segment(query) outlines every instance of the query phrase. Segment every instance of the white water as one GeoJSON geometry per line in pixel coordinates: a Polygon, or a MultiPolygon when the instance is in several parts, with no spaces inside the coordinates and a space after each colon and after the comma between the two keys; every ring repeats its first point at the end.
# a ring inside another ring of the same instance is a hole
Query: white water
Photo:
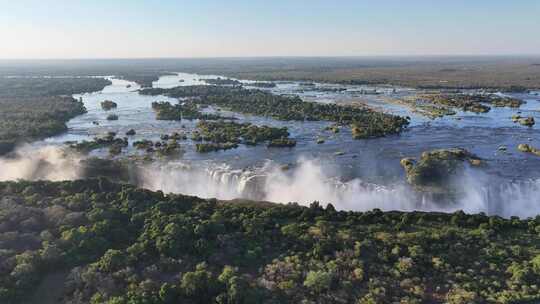
{"type": "Polygon", "coordinates": [[[0,181],[15,180],[19,179],[30,180],[50,180],[54,181],[71,180],[81,177],[82,168],[78,165],[82,157],[72,153],[68,154],[62,149],[56,146],[47,146],[39,148],[30,145],[26,145],[16,149],[14,157],[4,158],[0,158],[0,181]]]}
{"type": "MultiPolygon", "coordinates": [[[[339,210],[349,210],[362,211],[374,209],[410,211],[415,210],[452,212],[458,210],[463,210],[468,213],[484,212],[504,216],[534,217],[540,213],[540,180],[517,181],[498,184],[494,178],[476,171],[467,171],[459,178],[463,192],[461,197],[451,204],[438,202],[425,195],[418,194],[405,184],[386,186],[366,183],[359,179],[354,179],[344,182],[334,179],[336,169],[315,159],[309,159],[300,157],[295,166],[287,170],[269,161],[262,167],[243,170],[234,170],[225,164],[205,163],[192,164],[179,162],[156,163],[138,166],[137,173],[140,186],[153,190],[194,195],[206,198],[230,199],[239,198],[262,200],[281,203],[296,202],[303,205],[308,205],[315,200],[323,204],[331,203],[339,210]]],[[[0,158],[0,181],[23,179],[28,180],[71,180],[84,178],[80,162],[84,157],[66,151],[58,146],[50,146],[38,147],[27,145],[17,149],[14,156],[9,158],[0,158]]]]}
{"type": "Polygon", "coordinates": [[[317,200],[324,205],[331,203],[339,210],[365,211],[373,209],[411,211],[416,210],[450,212],[462,210],[469,214],[482,212],[504,216],[533,217],[540,213],[540,180],[512,182],[497,185],[491,177],[472,171],[467,171],[460,177],[462,194],[458,199],[450,204],[442,203],[414,191],[408,185],[402,184],[387,186],[366,183],[358,178],[343,183],[332,178],[333,168],[326,167],[318,161],[300,158],[296,167],[286,171],[270,163],[262,168],[251,171],[231,170],[224,166],[210,166],[203,168],[195,168],[184,165],[155,165],[141,169],[140,175],[143,187],[155,190],[193,195],[208,198],[216,197],[222,199],[244,198],[283,203],[294,202],[305,205],[317,200]]]}

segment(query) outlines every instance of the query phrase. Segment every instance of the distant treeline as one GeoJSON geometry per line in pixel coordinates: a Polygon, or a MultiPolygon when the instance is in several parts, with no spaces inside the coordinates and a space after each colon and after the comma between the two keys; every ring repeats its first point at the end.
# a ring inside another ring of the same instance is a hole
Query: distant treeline
{"type": "Polygon", "coordinates": [[[267,58],[149,59],[101,60],[53,60],[31,61],[0,61],[0,75],[26,75],[30,76],[53,75],[66,75],[91,76],[114,75],[128,79],[136,80],[139,84],[149,83],[150,74],[154,79],[171,71],[196,73],[206,75],[221,75],[238,79],[266,80],[292,80],[362,84],[390,84],[421,88],[443,88],[447,89],[466,88],[484,88],[498,90],[520,91],[525,89],[540,89],[540,58],[536,56],[420,56],[391,57],[295,57],[267,58]],[[147,80],[139,79],[147,76],[147,80]]]}
{"type": "Polygon", "coordinates": [[[75,77],[49,78],[40,77],[36,78],[4,78],[0,77],[0,97],[7,97],[11,98],[16,97],[33,97],[56,96],[70,95],[89,92],[100,91],[106,86],[112,84],[109,80],[102,78],[91,78],[87,77],[79,78],[75,77]]]}

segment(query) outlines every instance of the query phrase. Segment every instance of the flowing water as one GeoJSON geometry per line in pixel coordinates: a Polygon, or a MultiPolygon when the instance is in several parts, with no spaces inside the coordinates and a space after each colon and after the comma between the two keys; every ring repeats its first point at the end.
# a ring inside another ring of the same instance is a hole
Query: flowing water
{"type": "MultiPolygon", "coordinates": [[[[376,208],[387,210],[425,210],[483,212],[505,216],[533,216],[540,213],[540,157],[519,152],[515,147],[524,142],[540,148],[540,131],[538,126],[528,128],[513,123],[510,117],[519,111],[524,116],[532,116],[540,122],[540,97],[533,93],[511,95],[527,101],[520,109],[494,108],[488,113],[482,114],[459,112],[455,115],[433,120],[415,114],[408,107],[386,102],[387,98],[401,97],[416,93],[413,89],[385,86],[380,87],[324,84],[307,85],[297,82],[277,82],[277,87],[266,89],[276,94],[295,94],[307,101],[344,104],[360,102],[383,111],[411,117],[411,124],[405,133],[376,139],[353,140],[347,128],[336,134],[324,130],[328,122],[287,122],[266,118],[222,111],[224,116],[234,116],[240,121],[288,128],[291,136],[297,140],[296,148],[268,148],[264,145],[250,147],[241,145],[238,149],[203,154],[195,152],[194,143],[189,140],[180,142],[184,152],[179,159],[169,160],[157,159],[153,162],[138,165],[141,186],[152,189],[225,199],[240,198],[260,199],[278,202],[298,202],[304,204],[317,200],[323,203],[333,203],[338,209],[361,210],[376,208]],[[402,157],[416,157],[426,150],[451,147],[463,147],[485,159],[488,165],[479,172],[468,170],[458,178],[464,193],[451,204],[414,191],[404,182],[405,176],[399,162],[402,157]],[[315,143],[318,137],[325,137],[325,144],[315,143]],[[500,151],[499,146],[507,146],[507,151],[500,151]]],[[[197,121],[157,121],[150,105],[154,101],[177,101],[164,96],[144,96],[138,94],[139,86],[134,83],[109,77],[113,83],[102,91],[74,96],[83,100],[88,113],[68,121],[69,132],[46,139],[19,150],[20,158],[0,160],[2,168],[13,168],[0,174],[0,180],[20,178],[37,179],[70,179],[78,173],[77,161],[84,156],[72,157],[50,151],[65,146],[66,141],[90,140],[94,137],[112,131],[121,135],[130,129],[136,129],[137,135],[130,137],[130,142],[141,139],[159,140],[160,135],[180,131],[188,133],[195,128],[197,121]],[[68,174],[36,173],[40,167],[31,162],[36,158],[59,170],[67,170],[68,174]],[[111,111],[101,110],[100,102],[107,99],[118,103],[118,108],[111,111]],[[115,121],[109,121],[105,118],[112,112],[120,117],[115,121]],[[26,161],[25,170],[17,170],[18,162],[26,161]]],[[[154,87],[168,88],[181,85],[206,84],[200,79],[213,78],[217,76],[179,73],[162,77],[153,83],[154,87]]],[[[132,158],[142,154],[130,145],[118,158],[132,158]]],[[[89,156],[109,157],[106,149],[93,151],[89,156]]],[[[249,88],[250,81],[246,81],[245,86],[249,88]]],[[[210,112],[218,109],[208,108],[210,112]]]]}

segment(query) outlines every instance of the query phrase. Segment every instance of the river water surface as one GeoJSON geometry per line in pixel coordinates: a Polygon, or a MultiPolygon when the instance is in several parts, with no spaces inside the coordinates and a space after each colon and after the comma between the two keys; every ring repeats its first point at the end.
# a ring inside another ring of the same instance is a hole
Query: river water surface
{"type": "MultiPolygon", "coordinates": [[[[238,149],[203,154],[195,152],[194,143],[189,140],[181,142],[183,153],[177,160],[157,160],[152,163],[139,165],[143,186],[153,189],[226,199],[241,197],[274,201],[308,203],[314,200],[333,204],[340,209],[363,210],[378,208],[389,210],[435,210],[450,211],[462,209],[468,212],[485,212],[503,215],[533,216],[540,213],[540,157],[516,151],[517,144],[525,143],[540,147],[540,130],[538,125],[528,128],[512,122],[511,116],[519,111],[522,116],[532,116],[540,122],[540,97],[533,93],[511,95],[527,101],[520,109],[494,108],[488,113],[480,114],[458,111],[456,115],[432,120],[414,113],[408,107],[386,102],[387,98],[397,98],[415,94],[415,89],[385,86],[379,87],[323,84],[307,85],[297,82],[276,82],[277,86],[268,90],[276,94],[295,94],[307,101],[344,104],[360,102],[377,109],[411,118],[411,124],[403,134],[368,140],[353,140],[347,127],[336,134],[324,130],[328,122],[287,122],[266,118],[222,111],[224,116],[234,116],[240,121],[288,128],[292,138],[298,140],[295,148],[268,148],[264,145],[252,147],[240,145],[238,149]],[[487,166],[479,172],[468,171],[459,178],[463,185],[463,196],[452,204],[437,202],[428,196],[416,193],[405,183],[405,176],[399,162],[402,157],[418,157],[423,151],[451,147],[464,147],[487,161],[487,166]],[[325,144],[316,144],[317,138],[325,138],[325,144]],[[507,147],[506,151],[500,150],[501,146],[507,147]],[[338,87],[339,91],[327,90],[338,87]]],[[[88,140],[111,131],[122,135],[131,128],[138,133],[130,138],[130,142],[141,139],[159,140],[160,135],[180,131],[188,133],[195,128],[197,121],[157,121],[150,104],[155,101],[168,101],[174,104],[177,100],[163,96],[145,96],[138,94],[139,86],[135,83],[110,77],[112,84],[101,91],[73,96],[82,99],[89,112],[68,121],[69,132],[32,144],[37,148],[48,146],[65,146],[65,142],[88,140]],[[102,110],[100,104],[104,100],[113,100],[119,107],[111,111],[102,110]],[[105,118],[112,113],[118,114],[119,120],[109,121],[105,118]]],[[[179,74],[160,77],[153,87],[168,88],[183,85],[206,84],[201,79],[218,77],[213,75],[179,74]]],[[[118,158],[134,158],[142,153],[130,145],[118,158]]],[[[92,151],[91,156],[108,157],[107,149],[92,151]]],[[[243,85],[249,88],[250,81],[245,81],[243,85]]],[[[204,109],[211,112],[218,109],[204,109]]]]}

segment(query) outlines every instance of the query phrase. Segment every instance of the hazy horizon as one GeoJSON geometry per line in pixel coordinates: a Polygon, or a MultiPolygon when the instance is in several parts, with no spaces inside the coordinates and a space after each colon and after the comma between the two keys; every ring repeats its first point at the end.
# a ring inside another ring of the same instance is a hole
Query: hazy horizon
{"type": "Polygon", "coordinates": [[[224,2],[218,1],[140,1],[136,3],[129,1],[47,1],[26,0],[16,2],[3,0],[0,15],[0,35],[3,45],[0,51],[0,59],[89,59],[214,58],[293,57],[436,56],[540,56],[540,40],[534,38],[540,30],[537,17],[540,13],[540,1],[454,1],[447,3],[418,0],[405,2],[393,0],[374,3],[346,0],[338,5],[324,1],[276,1],[269,3],[241,0],[224,2]]]}
{"type": "Polygon", "coordinates": [[[203,56],[151,57],[62,57],[40,58],[0,58],[1,62],[13,62],[18,61],[22,62],[29,61],[124,61],[165,60],[243,60],[286,59],[440,59],[478,59],[482,58],[503,59],[521,58],[524,59],[535,59],[540,58],[540,54],[509,54],[428,54],[402,55],[398,54],[394,55],[330,55],[326,56],[308,55],[296,55],[292,56],[288,55],[262,56],[252,55],[254,56],[203,56]]]}

